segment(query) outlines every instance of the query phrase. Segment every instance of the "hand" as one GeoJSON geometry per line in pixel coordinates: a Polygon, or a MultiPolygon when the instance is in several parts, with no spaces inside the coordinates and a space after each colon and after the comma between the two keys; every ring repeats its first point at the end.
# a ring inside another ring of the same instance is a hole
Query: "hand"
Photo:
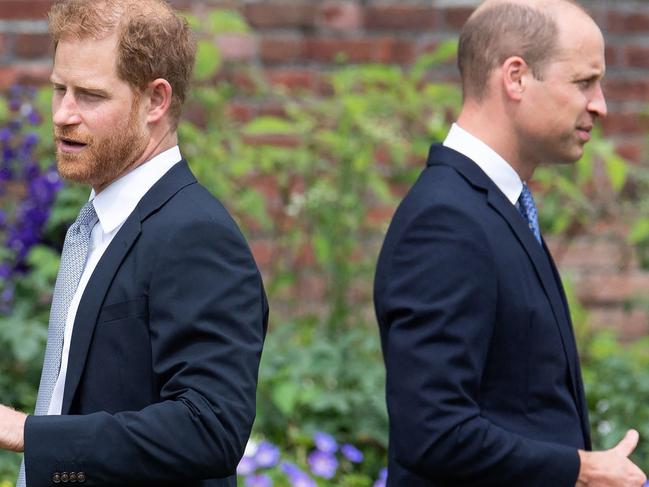
{"type": "Polygon", "coordinates": [[[0,404],[0,449],[9,450],[16,452],[22,452],[24,449],[24,428],[27,415],[0,404]]]}
{"type": "Polygon", "coordinates": [[[642,487],[647,479],[644,473],[632,462],[628,458],[637,445],[639,437],[638,431],[629,430],[621,441],[613,448],[605,451],[587,452],[582,450],[578,450],[581,464],[576,487],[642,487]]]}

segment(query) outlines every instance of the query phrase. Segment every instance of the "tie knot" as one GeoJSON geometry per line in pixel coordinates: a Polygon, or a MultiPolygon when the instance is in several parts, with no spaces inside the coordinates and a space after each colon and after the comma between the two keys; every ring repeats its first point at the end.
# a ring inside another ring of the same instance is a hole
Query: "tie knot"
{"type": "Polygon", "coordinates": [[[77,233],[82,232],[89,233],[92,228],[93,224],[97,218],[96,212],[92,201],[89,201],[83,206],[78,215],[73,225],[77,233]]]}

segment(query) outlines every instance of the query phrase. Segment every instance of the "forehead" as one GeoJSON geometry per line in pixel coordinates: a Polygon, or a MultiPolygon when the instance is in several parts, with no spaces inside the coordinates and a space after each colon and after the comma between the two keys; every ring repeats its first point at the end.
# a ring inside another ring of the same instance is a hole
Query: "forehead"
{"type": "Polygon", "coordinates": [[[604,75],[605,65],[605,52],[603,35],[592,19],[581,13],[571,19],[565,18],[559,21],[559,29],[558,50],[554,58],[555,64],[562,69],[573,71],[588,71],[592,74],[604,75]]]}
{"type": "Polygon", "coordinates": [[[89,83],[109,84],[118,82],[117,69],[117,38],[115,34],[101,39],[91,39],[65,38],[60,40],[56,48],[52,77],[57,82],[61,82],[66,84],[89,83]]]}

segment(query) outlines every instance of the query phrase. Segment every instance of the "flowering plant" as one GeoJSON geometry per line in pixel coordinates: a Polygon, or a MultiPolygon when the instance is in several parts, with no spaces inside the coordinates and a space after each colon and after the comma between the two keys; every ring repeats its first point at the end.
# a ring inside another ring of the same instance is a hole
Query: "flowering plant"
{"type": "Polygon", "coordinates": [[[11,311],[14,297],[16,276],[25,275],[27,268],[26,260],[31,249],[40,242],[57,195],[63,184],[51,159],[41,164],[37,152],[41,137],[39,133],[42,117],[35,103],[37,91],[33,88],[16,86],[10,90],[6,106],[3,111],[8,112],[4,123],[0,128],[0,149],[2,156],[0,163],[0,235],[4,242],[0,256],[0,313],[6,314],[11,311]]]}
{"type": "Polygon", "coordinates": [[[237,469],[240,486],[247,487],[325,487],[333,486],[366,487],[385,487],[387,472],[384,468],[377,474],[372,476],[367,473],[368,468],[363,465],[366,456],[360,449],[349,443],[339,444],[333,436],[327,433],[318,431],[312,435],[309,450],[297,451],[292,454],[282,453],[279,447],[266,440],[256,441],[251,439],[237,469]]]}

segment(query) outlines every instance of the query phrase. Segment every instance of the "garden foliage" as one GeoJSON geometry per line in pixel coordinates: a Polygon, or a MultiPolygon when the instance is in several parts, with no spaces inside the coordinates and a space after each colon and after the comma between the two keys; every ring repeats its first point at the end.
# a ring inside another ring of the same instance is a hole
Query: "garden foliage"
{"type": "MultiPolygon", "coordinates": [[[[240,466],[241,485],[282,485],[367,487],[384,484],[387,440],[383,363],[371,302],[373,269],[389,215],[423,166],[430,143],[442,140],[461,103],[457,86],[430,81],[426,76],[455,53],[455,42],[448,42],[407,69],[382,65],[340,66],[323,79],[325,95],[284,90],[269,85],[254,67],[240,67],[250,81],[245,87],[215,79],[221,62],[212,37],[222,31],[248,32],[245,22],[233,12],[218,12],[189,20],[200,35],[195,84],[190,97],[187,115],[179,127],[181,149],[198,178],[231,209],[247,237],[268,252],[262,267],[271,306],[271,323],[260,371],[257,418],[250,447],[240,466]],[[272,113],[241,120],[231,108],[233,101],[261,101],[275,107],[272,113]]],[[[62,185],[54,171],[48,104],[49,90],[14,89],[0,107],[0,144],[2,148],[0,236],[5,242],[0,255],[0,402],[32,411],[40,371],[50,300],[65,229],[89,193],[78,185],[62,185]]],[[[611,144],[597,134],[581,161],[573,166],[538,170],[536,184],[543,231],[569,241],[595,220],[606,218],[632,218],[621,192],[641,179],[629,170],[629,164],[614,153],[611,144]]],[[[625,427],[635,425],[649,441],[649,363],[632,347],[623,347],[608,335],[595,337],[588,329],[587,315],[572,298],[584,364],[584,372],[596,447],[609,447],[621,437],[625,427]]],[[[13,479],[20,458],[5,453],[0,456],[0,479],[13,479]]],[[[635,459],[649,469],[649,448],[641,444],[635,459]]],[[[636,240],[643,243],[642,222],[634,226],[636,240]]]]}

